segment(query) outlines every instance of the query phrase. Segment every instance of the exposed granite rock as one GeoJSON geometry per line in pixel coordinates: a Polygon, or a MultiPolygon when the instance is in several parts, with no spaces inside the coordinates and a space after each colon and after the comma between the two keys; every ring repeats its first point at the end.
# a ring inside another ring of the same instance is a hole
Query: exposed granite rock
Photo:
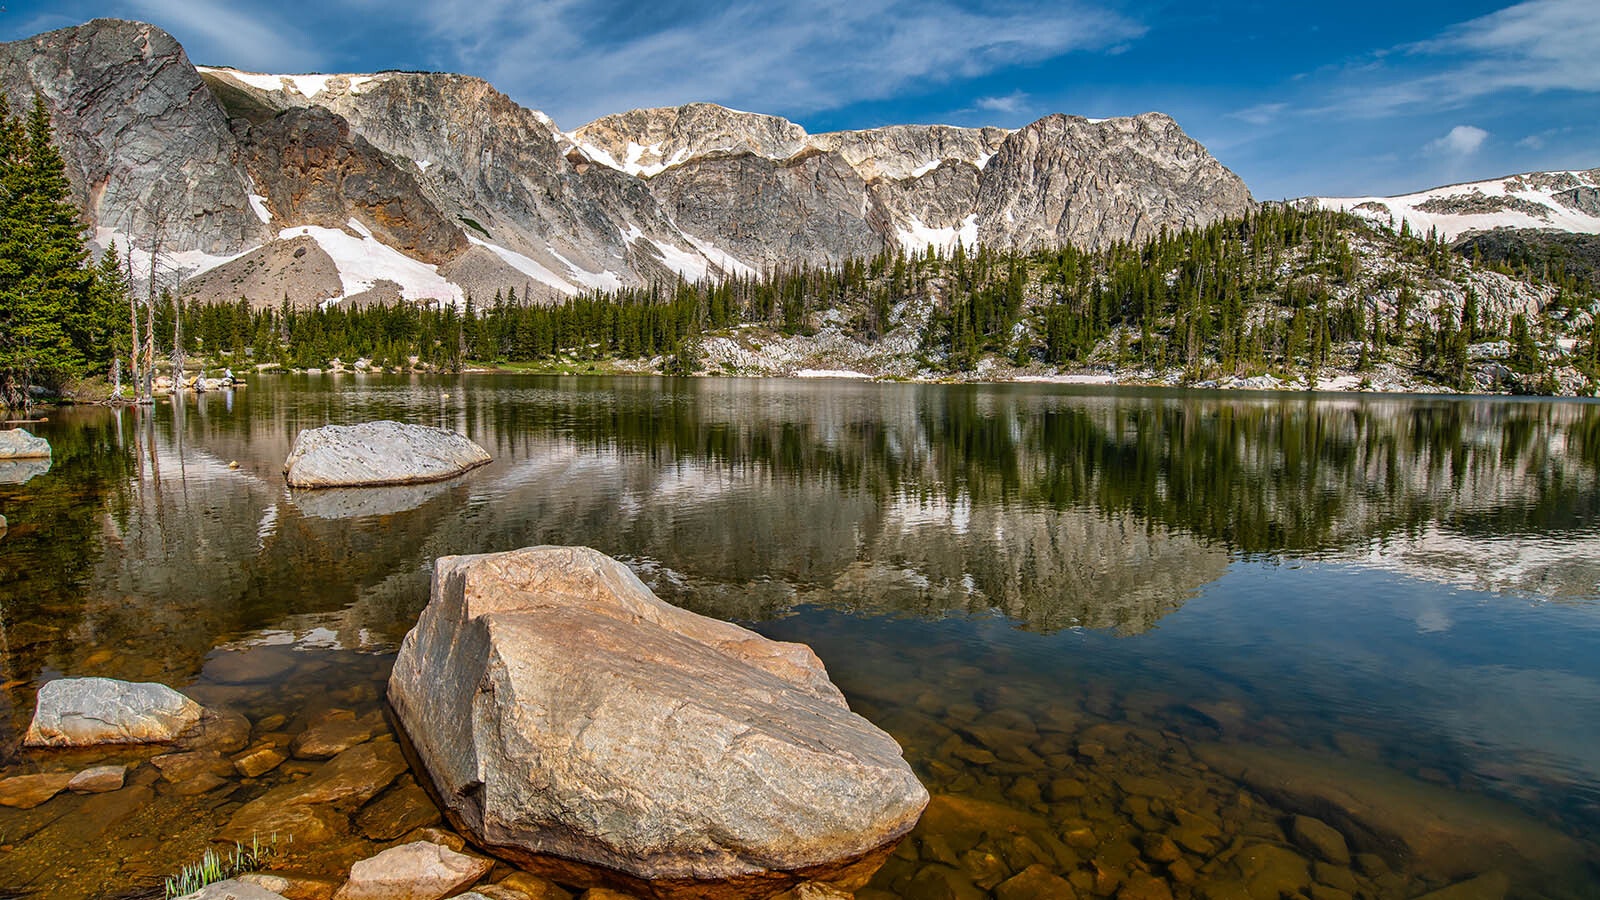
{"type": "Polygon", "coordinates": [[[159,683],[133,683],[104,678],[66,678],[47,683],[39,689],[37,706],[24,740],[25,746],[86,746],[100,744],[133,744],[171,741],[200,721],[203,709],[183,694],[159,683]]]}
{"type": "Polygon", "coordinates": [[[36,436],[21,428],[0,430],[0,460],[48,459],[52,456],[50,444],[44,438],[36,436]]]}
{"type": "Polygon", "coordinates": [[[283,467],[289,486],[300,488],[343,487],[366,485],[389,485],[436,481],[453,477],[492,460],[488,453],[465,436],[445,429],[382,420],[348,426],[332,425],[300,431],[283,467]]]}
{"type": "Polygon", "coordinates": [[[248,204],[251,187],[223,109],[205,87],[181,46],[168,34],[154,25],[110,19],[100,19],[0,46],[0,86],[14,102],[29,102],[36,92],[45,99],[57,126],[56,132],[75,199],[91,225],[146,240],[159,230],[165,248],[231,254],[263,242],[269,233],[248,204]]]}
{"type": "Polygon", "coordinates": [[[230,879],[213,883],[194,893],[186,895],[178,900],[286,900],[283,896],[266,888],[242,879],[230,879]]]}
{"type": "Polygon", "coordinates": [[[1217,161],[1164,114],[1150,113],[1098,122],[1065,115],[1050,115],[1010,135],[985,167],[977,203],[979,242],[1024,250],[1067,244],[1098,249],[1117,241],[1140,241],[1158,234],[1163,226],[1173,229],[1202,225],[1248,210],[1252,201],[1243,181],[1217,161]]]}
{"type": "Polygon", "coordinates": [[[352,218],[361,223],[381,242],[423,262],[440,265],[468,249],[468,242],[458,225],[440,212],[422,191],[413,172],[404,169],[358,134],[352,134],[346,120],[326,108],[293,108],[264,123],[241,128],[249,171],[264,192],[277,228],[305,225],[344,229],[352,218]]]}
{"type": "Polygon", "coordinates": [[[808,151],[778,162],[748,153],[703,158],[672,168],[650,180],[650,187],[680,225],[757,269],[800,261],[837,263],[848,257],[873,255],[885,246],[881,228],[873,228],[865,181],[837,154],[808,151]]]}
{"type": "Polygon", "coordinates": [[[565,883],[613,884],[647,897],[714,897],[814,880],[850,889],[862,885],[917,819],[928,799],[891,738],[851,712],[808,647],[769,641],[739,627],[689,613],[659,601],[626,567],[590,549],[541,547],[507,553],[436,560],[432,600],[403,644],[390,681],[389,698],[455,825],[489,850],[565,883]]]}
{"type": "Polygon", "coordinates": [[[334,895],[334,900],[439,900],[457,893],[479,881],[492,867],[492,861],[459,853],[437,844],[420,841],[391,848],[353,865],[348,879],[334,895]]]}

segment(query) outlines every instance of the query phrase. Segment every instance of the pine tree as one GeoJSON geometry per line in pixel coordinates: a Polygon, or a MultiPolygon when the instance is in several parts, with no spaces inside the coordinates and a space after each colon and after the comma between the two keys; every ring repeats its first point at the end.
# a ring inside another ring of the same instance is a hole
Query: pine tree
{"type": "Polygon", "coordinates": [[[0,98],[0,379],[9,403],[25,402],[32,384],[51,386],[82,372],[88,362],[109,358],[104,319],[97,313],[93,271],[84,267],[88,254],[81,236],[82,225],[72,202],[63,162],[53,143],[49,114],[39,97],[24,121],[12,116],[8,105],[0,98]]]}

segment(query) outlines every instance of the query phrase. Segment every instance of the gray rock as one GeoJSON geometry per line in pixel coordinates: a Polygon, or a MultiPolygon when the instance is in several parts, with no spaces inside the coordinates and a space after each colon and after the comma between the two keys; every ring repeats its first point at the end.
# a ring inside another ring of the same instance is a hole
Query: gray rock
{"type": "Polygon", "coordinates": [[[0,460],[47,459],[51,457],[51,448],[47,440],[36,436],[21,428],[0,430],[0,460]]]}
{"type": "Polygon", "coordinates": [[[625,566],[588,548],[539,547],[506,553],[438,559],[430,603],[403,642],[390,682],[390,701],[455,824],[478,844],[533,871],[566,881],[601,880],[637,888],[646,880],[675,879],[675,885],[651,887],[649,896],[747,896],[718,886],[730,878],[776,891],[808,878],[848,889],[861,886],[917,820],[928,800],[893,739],[851,711],[809,647],[767,640],[745,629],[678,609],[657,599],[625,566]]]}
{"type": "Polygon", "coordinates": [[[334,900],[435,900],[455,894],[479,881],[492,867],[491,861],[458,853],[444,846],[424,841],[416,841],[389,849],[353,865],[348,879],[334,895],[334,900]]]}
{"type": "Polygon", "coordinates": [[[166,250],[231,254],[259,243],[270,235],[249,205],[250,184],[222,108],[206,88],[182,48],[168,33],[150,24],[98,18],[86,24],[0,45],[0,85],[8,96],[25,102],[37,92],[51,111],[74,197],[92,227],[105,228],[146,241],[158,232],[166,250]]]}
{"type": "Polygon", "coordinates": [[[289,486],[307,488],[389,485],[435,481],[458,475],[492,460],[488,453],[465,436],[445,429],[382,420],[350,426],[333,425],[300,431],[283,468],[289,486]]]}
{"type": "Polygon", "coordinates": [[[230,879],[211,884],[196,892],[186,895],[178,900],[284,900],[283,896],[256,884],[241,880],[230,879]]]}
{"type": "Polygon", "coordinates": [[[24,740],[25,746],[84,746],[100,744],[131,744],[165,742],[173,740],[200,720],[204,709],[188,697],[160,683],[133,683],[105,678],[63,678],[48,683],[39,689],[37,708],[24,740]]]}

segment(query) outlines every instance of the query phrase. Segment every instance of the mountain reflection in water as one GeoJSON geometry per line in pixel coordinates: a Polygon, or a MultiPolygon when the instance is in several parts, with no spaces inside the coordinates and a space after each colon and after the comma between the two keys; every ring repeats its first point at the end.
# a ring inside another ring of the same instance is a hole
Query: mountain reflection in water
{"type": "MultiPolygon", "coordinates": [[[[253,695],[217,673],[226,653],[280,654],[293,645],[323,663],[344,653],[386,656],[417,617],[434,557],[548,543],[589,545],[628,562],[668,601],[814,645],[854,704],[897,736],[935,793],[985,797],[987,775],[949,757],[946,733],[962,715],[1035,720],[1034,747],[1052,747],[1054,720],[1070,757],[1085,728],[1111,723],[1177,736],[1197,754],[1218,741],[1339,755],[1504,799],[1574,835],[1600,828],[1600,405],[1577,402],[1090,390],[1026,386],[926,386],[778,381],[483,377],[448,379],[264,377],[231,397],[207,395],[148,411],[66,408],[38,429],[55,447],[49,470],[0,482],[0,642],[8,742],[26,725],[38,683],[65,674],[196,683],[248,707],[253,695]],[[287,491],[280,466],[300,428],[380,418],[436,424],[464,431],[496,456],[494,463],[453,482],[367,493],[287,491]]],[[[1028,806],[1010,781],[990,799],[1028,806]]],[[[923,877],[903,858],[883,878],[923,877]]]]}

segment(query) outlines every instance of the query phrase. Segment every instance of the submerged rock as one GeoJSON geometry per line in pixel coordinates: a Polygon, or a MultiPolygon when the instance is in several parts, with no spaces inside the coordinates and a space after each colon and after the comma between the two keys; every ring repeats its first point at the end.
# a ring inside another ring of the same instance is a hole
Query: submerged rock
{"type": "Polygon", "coordinates": [[[74,777],[74,772],[24,775],[0,779],[0,806],[29,809],[48,801],[67,787],[74,777]]]}
{"type": "Polygon", "coordinates": [[[436,481],[454,476],[491,461],[490,455],[474,442],[459,433],[434,427],[381,420],[349,426],[332,425],[300,431],[283,467],[290,487],[315,488],[405,484],[436,481]]]}
{"type": "MultiPolygon", "coordinates": [[[[1583,869],[1585,850],[1570,837],[1504,803],[1422,782],[1390,769],[1322,753],[1236,744],[1195,744],[1196,755],[1215,770],[1245,784],[1286,810],[1313,815],[1357,851],[1375,852],[1410,865],[1423,875],[1450,880],[1478,875],[1488,867],[1537,870],[1545,874],[1583,869]]],[[[1326,831],[1314,836],[1307,820],[1291,824],[1299,843],[1306,845],[1314,837],[1318,854],[1339,858],[1339,848],[1326,831]]]]}
{"type": "Polygon", "coordinates": [[[50,444],[44,438],[38,437],[21,428],[0,430],[0,460],[50,458],[52,454],[50,444]]]}
{"type": "Polygon", "coordinates": [[[66,788],[76,793],[103,793],[121,789],[124,783],[126,774],[126,765],[104,765],[83,770],[79,772],[68,781],[66,788]]]}
{"type": "Polygon", "coordinates": [[[39,689],[37,706],[23,743],[31,747],[53,747],[171,742],[200,720],[203,713],[201,706],[179,692],[159,683],[132,683],[106,678],[63,678],[48,683],[39,689]]]}
{"type": "Polygon", "coordinates": [[[593,550],[540,546],[513,552],[437,560],[431,601],[402,645],[389,685],[389,697],[453,823],[486,849],[568,884],[610,884],[649,897],[749,896],[813,880],[851,889],[864,883],[917,820],[928,800],[893,739],[851,711],[810,648],[767,640],[741,627],[689,613],[658,600],[625,566],[593,550]]]}

